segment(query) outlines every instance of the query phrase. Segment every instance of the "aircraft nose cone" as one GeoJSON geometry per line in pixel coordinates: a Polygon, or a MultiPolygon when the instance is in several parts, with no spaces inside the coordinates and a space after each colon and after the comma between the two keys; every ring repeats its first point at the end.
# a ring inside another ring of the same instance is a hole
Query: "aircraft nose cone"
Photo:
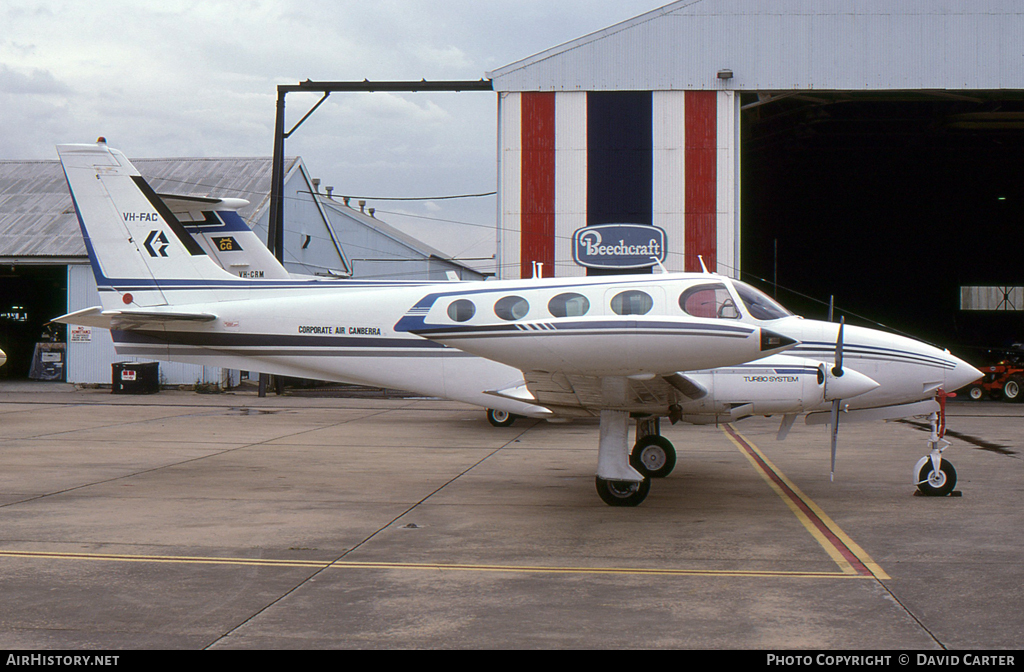
{"type": "Polygon", "coordinates": [[[842,376],[834,376],[830,367],[826,366],[825,395],[825,400],[847,399],[867,393],[879,387],[879,383],[867,376],[845,366],[842,376]]]}
{"type": "Polygon", "coordinates": [[[983,377],[984,374],[973,366],[958,358],[952,357],[955,364],[954,369],[946,371],[945,378],[945,385],[944,389],[950,392],[958,389],[983,377]]]}
{"type": "Polygon", "coordinates": [[[762,328],[760,336],[760,350],[763,352],[778,352],[792,347],[798,343],[795,339],[762,328]]]}

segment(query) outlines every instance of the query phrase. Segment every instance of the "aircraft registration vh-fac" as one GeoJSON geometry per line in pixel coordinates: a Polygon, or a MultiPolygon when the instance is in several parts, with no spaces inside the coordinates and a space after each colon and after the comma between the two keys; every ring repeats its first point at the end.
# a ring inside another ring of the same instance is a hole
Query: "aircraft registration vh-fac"
{"type": "MultiPolygon", "coordinates": [[[[928,414],[937,422],[935,395],[978,379],[980,372],[947,352],[899,335],[794,316],[763,293],[737,280],[705,272],[479,282],[401,283],[289,275],[234,211],[245,201],[157,195],[125,157],[101,140],[94,144],[57,146],[103,304],[56,318],[59,322],[109,328],[118,354],[400,389],[467,402],[501,414],[539,418],[598,416],[600,420],[596,484],[599,495],[609,505],[634,506],[646,499],[652,479],[669,475],[675,463],[675,448],[659,434],[660,417],[697,423],[738,420],[751,415],[782,414],[781,438],[801,413],[831,423],[833,472],[839,416],[889,418],[928,414]],[[630,418],[637,419],[636,442],[628,442],[630,418]]],[[[940,454],[946,443],[933,433],[932,450],[914,469],[919,489],[930,494],[947,494],[955,483],[955,470],[940,454]]]]}

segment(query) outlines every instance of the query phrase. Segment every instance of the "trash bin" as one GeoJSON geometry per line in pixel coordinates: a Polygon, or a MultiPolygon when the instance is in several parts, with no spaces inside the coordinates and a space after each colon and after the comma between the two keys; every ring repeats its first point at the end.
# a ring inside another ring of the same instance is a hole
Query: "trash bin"
{"type": "Polygon", "coordinates": [[[129,362],[112,363],[112,394],[151,394],[160,392],[159,379],[159,362],[153,362],[147,363],[129,362]]]}
{"type": "Polygon", "coordinates": [[[63,381],[65,374],[64,362],[65,363],[66,344],[58,342],[36,342],[29,374],[29,379],[48,381],[63,381]]]}

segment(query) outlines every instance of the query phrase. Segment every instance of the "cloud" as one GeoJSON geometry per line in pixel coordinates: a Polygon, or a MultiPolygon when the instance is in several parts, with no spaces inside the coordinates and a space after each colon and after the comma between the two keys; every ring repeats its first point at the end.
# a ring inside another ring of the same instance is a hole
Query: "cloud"
{"type": "Polygon", "coordinates": [[[69,95],[72,91],[71,87],[58,80],[51,72],[36,68],[31,70],[28,74],[11,68],[4,64],[0,64],[0,93],[4,93],[22,95],[26,94],[43,95],[69,95]]]}
{"type": "MultiPolygon", "coordinates": [[[[203,0],[164,0],[159,3],[107,0],[101,3],[61,3],[59,10],[49,10],[50,3],[9,3],[0,9],[0,121],[8,132],[0,135],[0,159],[55,158],[54,144],[89,141],[101,135],[132,157],[217,156],[266,156],[272,153],[276,86],[310,79],[324,81],[478,79],[491,70],[660,6],[661,0],[521,0],[502,2],[471,0],[203,0]]],[[[427,196],[492,191],[496,183],[496,97],[491,93],[466,92],[435,94],[334,94],[286,143],[287,154],[302,156],[308,168],[339,193],[390,196],[427,196]]],[[[431,220],[411,220],[410,227],[431,244],[445,251],[473,250],[474,256],[486,256],[494,244],[495,198],[409,204],[410,214],[472,223],[467,227],[431,220]]],[[[292,127],[320,96],[287,96],[287,126],[292,127]]],[[[377,212],[396,209],[382,200],[377,212]]]]}

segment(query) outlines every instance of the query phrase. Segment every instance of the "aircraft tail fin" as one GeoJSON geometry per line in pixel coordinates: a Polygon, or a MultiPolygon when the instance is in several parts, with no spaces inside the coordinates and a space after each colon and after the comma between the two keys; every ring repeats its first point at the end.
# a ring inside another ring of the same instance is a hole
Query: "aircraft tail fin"
{"type": "Polygon", "coordinates": [[[243,281],[217,265],[190,234],[171,210],[121,152],[107,147],[102,138],[96,144],[62,145],[57,147],[104,307],[108,309],[134,309],[167,305],[166,291],[174,289],[189,289],[188,302],[194,303],[217,300],[215,290],[226,283],[243,281]]]}

